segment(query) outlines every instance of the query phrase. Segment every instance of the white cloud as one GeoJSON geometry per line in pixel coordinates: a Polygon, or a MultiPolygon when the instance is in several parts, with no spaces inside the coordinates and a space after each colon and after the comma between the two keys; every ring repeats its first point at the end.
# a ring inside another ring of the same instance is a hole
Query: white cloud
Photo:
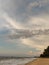
{"type": "Polygon", "coordinates": [[[21,39],[22,44],[23,44],[36,49],[37,50],[43,51],[44,47],[44,45],[40,45],[40,43],[38,44],[33,41],[34,40],[28,39],[21,39]]]}
{"type": "Polygon", "coordinates": [[[28,21],[28,25],[30,25],[30,27],[32,27],[33,30],[33,27],[36,29],[37,28],[37,29],[39,28],[40,30],[41,28],[46,29],[49,28],[49,15],[46,14],[44,15],[45,14],[38,16],[37,17],[35,16],[33,17],[33,16],[29,17],[29,19],[27,20],[28,21]],[[33,26],[34,25],[34,26],[33,26]]]}
{"type": "Polygon", "coordinates": [[[22,29],[23,28],[22,25],[17,22],[11,18],[6,14],[4,14],[3,17],[6,21],[7,23],[8,24],[12,27],[16,29],[22,29]]]}

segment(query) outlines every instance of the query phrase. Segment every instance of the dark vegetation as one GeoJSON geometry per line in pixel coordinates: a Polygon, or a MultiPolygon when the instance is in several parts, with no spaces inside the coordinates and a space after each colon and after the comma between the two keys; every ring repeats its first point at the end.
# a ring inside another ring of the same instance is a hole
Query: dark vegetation
{"type": "Polygon", "coordinates": [[[44,50],[43,54],[40,55],[40,57],[45,58],[49,58],[49,46],[45,49],[44,50]]]}

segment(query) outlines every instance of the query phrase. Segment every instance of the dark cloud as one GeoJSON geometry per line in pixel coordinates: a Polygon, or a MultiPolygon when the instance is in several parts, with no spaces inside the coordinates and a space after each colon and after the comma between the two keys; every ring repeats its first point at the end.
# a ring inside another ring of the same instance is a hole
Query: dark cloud
{"type": "Polygon", "coordinates": [[[15,28],[15,31],[14,29],[15,33],[8,36],[12,39],[16,39],[23,38],[21,39],[26,38],[35,37],[41,35],[39,36],[44,35],[49,35],[49,29],[41,30],[43,29],[37,30],[30,30],[32,31],[28,30],[22,30],[24,29],[20,30],[17,29],[18,30],[16,30],[15,28]]]}

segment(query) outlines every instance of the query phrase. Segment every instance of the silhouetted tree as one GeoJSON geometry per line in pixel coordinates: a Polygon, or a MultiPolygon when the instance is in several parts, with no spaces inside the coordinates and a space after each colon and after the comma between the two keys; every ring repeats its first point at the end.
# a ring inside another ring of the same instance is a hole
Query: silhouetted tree
{"type": "Polygon", "coordinates": [[[49,45],[46,50],[45,48],[43,54],[40,55],[40,57],[45,57],[49,58],[49,45]]]}

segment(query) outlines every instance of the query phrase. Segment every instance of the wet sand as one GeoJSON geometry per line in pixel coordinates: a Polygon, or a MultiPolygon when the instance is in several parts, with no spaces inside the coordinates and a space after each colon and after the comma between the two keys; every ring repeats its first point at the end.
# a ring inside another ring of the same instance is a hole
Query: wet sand
{"type": "Polygon", "coordinates": [[[39,58],[35,60],[24,65],[49,65],[49,58],[39,58]]]}

